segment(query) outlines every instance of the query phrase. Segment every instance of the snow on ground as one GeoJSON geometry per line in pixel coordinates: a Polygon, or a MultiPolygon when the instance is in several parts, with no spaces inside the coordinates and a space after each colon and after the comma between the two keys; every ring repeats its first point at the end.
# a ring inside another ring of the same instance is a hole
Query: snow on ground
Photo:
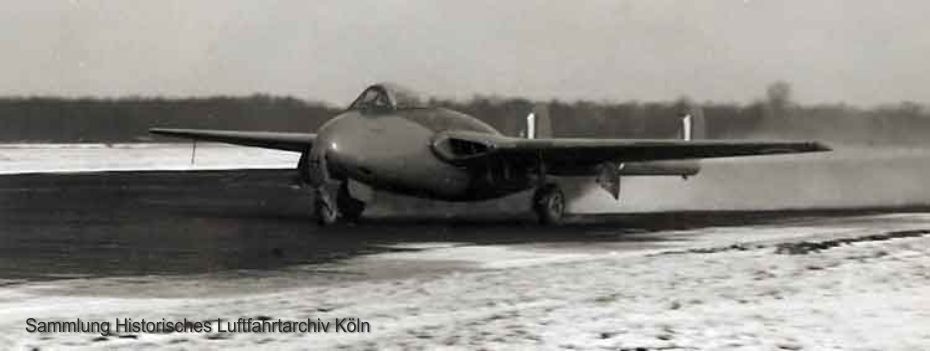
{"type": "MultiPolygon", "coordinates": [[[[152,283],[154,290],[182,289],[199,297],[148,297],[144,294],[124,296],[102,287],[94,296],[71,292],[70,282],[31,283],[0,288],[0,347],[46,348],[139,349],[162,347],[178,349],[250,349],[258,347],[281,349],[503,349],[822,350],[917,350],[930,344],[930,221],[930,213],[855,218],[830,224],[785,226],[779,236],[776,226],[713,228],[708,232],[676,232],[673,237],[706,236],[690,244],[626,252],[608,249],[561,254],[519,246],[483,247],[426,243],[420,256],[415,252],[389,253],[363,257],[340,268],[364,276],[366,267],[412,260],[424,265],[441,260],[471,260],[478,264],[467,269],[374,279],[358,279],[256,292],[215,295],[198,280],[188,284],[152,283]],[[28,317],[97,320],[124,317],[158,319],[260,318],[289,319],[354,317],[370,323],[372,331],[367,334],[140,334],[104,337],[91,334],[26,334],[23,321],[28,317]]],[[[95,285],[95,280],[81,280],[80,285],[95,285]]],[[[247,284],[262,285],[261,278],[247,284]]]]}
{"type": "Polygon", "coordinates": [[[192,143],[162,144],[141,144],[0,144],[0,174],[59,172],[123,171],[136,170],[198,170],[264,168],[294,168],[299,158],[299,154],[279,151],[211,143],[197,143],[193,165],[191,163],[192,143]]]}

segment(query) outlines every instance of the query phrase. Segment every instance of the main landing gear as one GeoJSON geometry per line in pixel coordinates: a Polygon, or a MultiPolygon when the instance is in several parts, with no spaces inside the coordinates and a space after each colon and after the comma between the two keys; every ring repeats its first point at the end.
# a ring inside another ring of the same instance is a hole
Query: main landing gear
{"type": "Polygon", "coordinates": [[[318,187],[315,192],[315,196],[313,208],[313,212],[318,224],[322,226],[331,225],[336,223],[341,219],[350,222],[358,221],[365,209],[365,203],[352,197],[348,188],[348,183],[344,181],[339,186],[334,198],[324,187],[318,187]]]}
{"type": "Polygon", "coordinates": [[[561,223],[566,208],[564,195],[557,184],[546,184],[536,189],[532,201],[532,207],[540,223],[546,225],[552,225],[561,223]]]}

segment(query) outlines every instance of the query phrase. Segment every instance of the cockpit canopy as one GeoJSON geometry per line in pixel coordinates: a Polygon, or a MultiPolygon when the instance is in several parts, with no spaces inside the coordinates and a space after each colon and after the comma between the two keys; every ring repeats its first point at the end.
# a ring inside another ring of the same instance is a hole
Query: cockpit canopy
{"type": "Polygon", "coordinates": [[[380,83],[371,86],[364,90],[354,102],[349,107],[350,110],[394,110],[412,108],[420,108],[426,106],[418,94],[411,90],[396,84],[390,83],[380,83]]]}

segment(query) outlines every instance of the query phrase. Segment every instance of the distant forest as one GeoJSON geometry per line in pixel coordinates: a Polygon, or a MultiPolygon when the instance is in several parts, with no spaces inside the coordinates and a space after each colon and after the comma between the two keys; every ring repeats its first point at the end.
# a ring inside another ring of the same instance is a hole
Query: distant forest
{"type": "MultiPolygon", "coordinates": [[[[769,86],[762,99],[746,104],[720,103],[694,103],[685,98],[661,102],[637,102],[547,101],[555,135],[565,137],[663,138],[675,135],[679,127],[678,116],[684,111],[700,108],[705,116],[708,139],[757,138],[815,139],[846,144],[889,145],[911,145],[926,144],[930,129],[930,112],[925,106],[908,102],[865,108],[839,104],[804,106],[792,102],[790,84],[779,82],[769,86]]],[[[343,108],[289,97],[254,95],[245,97],[174,98],[119,98],[115,99],[35,97],[0,98],[0,143],[46,142],[51,143],[103,143],[169,141],[147,135],[146,130],[152,126],[168,127],[289,131],[311,132],[343,108]]],[[[518,98],[477,96],[468,101],[433,99],[429,103],[469,113],[509,135],[518,135],[523,127],[523,119],[533,106],[534,101],[518,98]]]]}

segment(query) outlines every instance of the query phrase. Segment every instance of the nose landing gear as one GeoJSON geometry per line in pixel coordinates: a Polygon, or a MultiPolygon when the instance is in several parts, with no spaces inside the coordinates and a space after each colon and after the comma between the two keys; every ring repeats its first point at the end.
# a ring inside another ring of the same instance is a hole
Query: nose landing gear
{"type": "Polygon", "coordinates": [[[532,208],[541,224],[546,225],[555,225],[561,223],[566,208],[564,195],[556,184],[546,184],[537,188],[533,196],[532,203],[532,208]]]}
{"type": "Polygon", "coordinates": [[[314,192],[313,213],[319,226],[325,226],[335,224],[338,220],[339,212],[335,202],[327,191],[322,187],[317,187],[314,192]]]}
{"type": "Polygon", "coordinates": [[[365,202],[357,199],[352,196],[349,190],[348,181],[344,181],[340,186],[337,195],[336,203],[343,219],[350,222],[355,222],[359,220],[365,209],[365,202]]]}
{"type": "Polygon", "coordinates": [[[343,181],[336,192],[334,199],[330,191],[327,191],[325,186],[317,187],[315,191],[315,197],[313,207],[313,213],[319,225],[324,226],[335,224],[341,219],[350,222],[358,221],[365,209],[365,202],[356,199],[352,197],[349,191],[347,182],[343,181]]]}

